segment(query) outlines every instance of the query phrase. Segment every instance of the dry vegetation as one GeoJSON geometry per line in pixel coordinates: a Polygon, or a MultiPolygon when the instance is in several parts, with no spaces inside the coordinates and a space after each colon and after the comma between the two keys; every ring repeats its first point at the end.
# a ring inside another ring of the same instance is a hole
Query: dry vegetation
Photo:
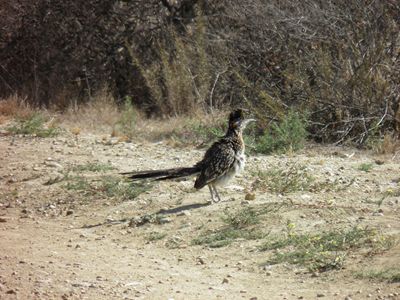
{"type": "Polygon", "coordinates": [[[3,98],[14,94],[26,95],[28,103],[64,109],[80,103],[94,102],[105,88],[113,101],[122,106],[128,98],[142,115],[160,118],[199,114],[239,105],[249,107],[260,121],[257,132],[261,134],[272,123],[284,122],[289,111],[296,111],[305,116],[310,137],[317,141],[327,141],[342,144],[347,142],[364,145],[385,135],[398,139],[399,119],[399,8],[395,1],[367,1],[363,0],[343,1],[270,1],[266,4],[263,0],[241,1],[127,1],[86,1],[84,6],[74,2],[35,0],[0,5],[0,13],[7,15],[2,20],[0,47],[0,56],[4,58],[0,70],[0,84],[3,98]],[[42,22],[42,15],[46,15],[46,22],[42,22]],[[15,26],[8,26],[12,20],[15,26]]]}
{"type": "MultiPolygon", "coordinates": [[[[256,146],[249,156],[246,171],[221,192],[224,201],[214,205],[207,205],[208,190],[194,192],[192,180],[153,183],[143,182],[132,184],[117,174],[122,171],[189,165],[199,160],[207,143],[224,125],[212,121],[213,113],[199,118],[171,118],[169,128],[161,128],[162,122],[141,117],[132,107],[121,111],[109,104],[101,106],[102,96],[97,105],[76,106],[73,113],[57,116],[53,127],[47,126],[52,114],[35,110],[21,119],[9,120],[0,126],[0,147],[5,150],[0,167],[0,254],[0,297],[7,299],[97,298],[102,299],[140,298],[163,299],[169,297],[188,299],[228,297],[234,299],[247,298],[290,299],[324,297],[330,299],[350,297],[354,299],[379,298],[396,299],[399,295],[399,176],[398,149],[386,154],[352,148],[311,145],[297,151],[291,146],[284,154],[281,148],[269,156],[254,153],[256,146]],[[130,137],[116,135],[116,125],[129,130],[130,137]],[[97,121],[86,122],[82,116],[98,115],[97,121]],[[32,116],[42,115],[41,122],[32,123],[32,116]],[[132,112],[131,118],[127,118],[127,110],[132,112]],[[14,128],[28,130],[14,132],[14,128]]],[[[22,106],[10,113],[18,115],[27,108],[22,106]]]]}

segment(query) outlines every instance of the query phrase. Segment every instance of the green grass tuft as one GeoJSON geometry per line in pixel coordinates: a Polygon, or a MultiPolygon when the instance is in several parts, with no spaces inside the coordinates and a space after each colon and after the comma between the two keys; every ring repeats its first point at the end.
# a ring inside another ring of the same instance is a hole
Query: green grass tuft
{"type": "Polygon", "coordinates": [[[98,194],[102,194],[108,197],[116,198],[122,200],[132,200],[136,198],[141,194],[151,189],[152,185],[146,182],[139,182],[137,183],[126,181],[116,176],[103,176],[99,179],[94,181],[90,181],[86,178],[82,176],[74,176],[66,175],[62,181],[66,181],[63,187],[68,190],[72,190],[84,193],[93,195],[98,194]]]}
{"type": "Polygon", "coordinates": [[[271,264],[287,263],[304,266],[311,271],[325,271],[342,268],[345,259],[349,252],[356,250],[367,249],[370,254],[388,249],[393,246],[393,239],[389,237],[384,236],[373,229],[354,227],[347,230],[335,230],[324,232],[317,234],[299,234],[294,231],[294,224],[288,223],[285,237],[281,237],[265,242],[260,248],[261,251],[274,250],[273,257],[266,263],[271,264]]]}
{"type": "Polygon", "coordinates": [[[260,221],[258,214],[256,210],[250,207],[241,210],[235,213],[230,213],[229,211],[225,211],[225,216],[222,216],[222,220],[228,225],[234,228],[234,229],[238,229],[248,227],[248,226],[258,224],[260,221]]]}
{"type": "Polygon", "coordinates": [[[65,185],[64,186],[65,189],[70,190],[81,192],[91,192],[91,186],[87,179],[85,177],[81,176],[70,176],[68,175],[63,179],[67,181],[65,185]]]}
{"type": "Polygon", "coordinates": [[[221,218],[226,225],[214,231],[207,230],[198,237],[192,240],[192,245],[207,245],[212,248],[222,247],[230,244],[239,239],[250,240],[257,240],[265,237],[269,234],[253,227],[260,222],[260,215],[269,213],[277,210],[281,207],[276,208],[274,207],[267,206],[259,210],[253,208],[247,207],[236,212],[232,213],[226,210],[221,218]]]}
{"type": "Polygon", "coordinates": [[[356,168],[361,171],[368,172],[372,170],[373,168],[373,164],[371,163],[363,163],[361,164],[356,168]]]}
{"type": "Polygon", "coordinates": [[[381,281],[386,281],[392,283],[400,282],[400,272],[398,269],[390,268],[389,269],[379,270],[371,270],[359,272],[358,271],[355,275],[356,278],[361,279],[367,279],[381,281]]]}
{"type": "Polygon", "coordinates": [[[45,125],[46,121],[48,121],[46,117],[39,113],[35,113],[28,118],[22,119],[17,119],[17,124],[13,126],[8,128],[9,131],[14,134],[32,135],[40,137],[54,137],[60,133],[60,128],[51,126],[47,127],[45,125]]]}
{"type": "Polygon", "coordinates": [[[299,191],[309,190],[312,186],[314,179],[308,172],[305,166],[294,165],[289,166],[286,168],[275,168],[265,171],[259,170],[253,174],[257,179],[253,184],[253,189],[262,188],[267,188],[269,191],[280,194],[284,194],[299,191]]]}
{"type": "Polygon", "coordinates": [[[100,183],[97,187],[97,190],[105,194],[109,197],[115,197],[124,200],[132,200],[136,198],[141,194],[149,190],[153,186],[146,182],[128,182],[118,177],[110,176],[102,176],[100,183]]]}
{"type": "Polygon", "coordinates": [[[148,234],[147,239],[149,241],[155,241],[160,240],[166,237],[167,235],[166,233],[162,232],[157,232],[153,231],[148,234]]]}
{"type": "Polygon", "coordinates": [[[90,162],[83,165],[77,165],[73,167],[72,168],[71,170],[75,172],[83,172],[87,171],[92,172],[104,172],[108,171],[113,170],[116,168],[109,164],[97,163],[90,163],[90,162]]]}

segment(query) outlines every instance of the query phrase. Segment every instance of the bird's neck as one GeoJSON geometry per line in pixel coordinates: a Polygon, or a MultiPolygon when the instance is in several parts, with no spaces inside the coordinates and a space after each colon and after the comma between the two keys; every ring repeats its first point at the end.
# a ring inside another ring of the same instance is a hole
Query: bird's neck
{"type": "Polygon", "coordinates": [[[241,152],[244,151],[245,144],[244,143],[242,132],[242,130],[235,128],[229,128],[226,134],[226,137],[231,139],[234,141],[238,148],[237,150],[241,152]]]}

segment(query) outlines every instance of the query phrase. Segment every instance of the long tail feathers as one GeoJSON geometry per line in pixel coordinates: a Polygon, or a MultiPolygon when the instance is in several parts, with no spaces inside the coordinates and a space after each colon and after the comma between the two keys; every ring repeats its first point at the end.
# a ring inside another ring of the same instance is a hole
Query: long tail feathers
{"type": "Polygon", "coordinates": [[[196,166],[192,167],[175,168],[162,170],[153,170],[133,172],[126,172],[120,174],[124,175],[133,180],[151,179],[159,181],[162,180],[181,178],[197,174],[201,170],[196,166]]]}

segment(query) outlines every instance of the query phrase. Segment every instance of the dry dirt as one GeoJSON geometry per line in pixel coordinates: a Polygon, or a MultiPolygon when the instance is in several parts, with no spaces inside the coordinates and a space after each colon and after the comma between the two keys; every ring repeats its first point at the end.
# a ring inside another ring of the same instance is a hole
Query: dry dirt
{"type": "Polygon", "coordinates": [[[208,205],[209,195],[208,188],[196,192],[191,189],[194,180],[155,183],[152,188],[132,200],[125,200],[96,191],[83,191],[66,188],[66,182],[62,177],[68,169],[91,162],[113,165],[115,169],[102,172],[81,171],[80,175],[93,183],[104,174],[116,176],[123,171],[191,165],[200,159],[204,150],[191,148],[179,149],[171,147],[165,142],[121,142],[98,135],[85,133],[76,137],[65,132],[54,139],[3,135],[0,139],[0,299],[400,299],[400,283],[358,278],[355,273],[388,268],[400,269],[400,248],[398,244],[385,251],[369,255],[360,250],[352,252],[346,259],[342,269],[313,274],[303,267],[286,263],[264,266],[274,251],[258,251],[262,240],[239,239],[224,247],[212,248],[202,245],[193,245],[192,240],[208,229],[215,229],[225,226],[221,218],[226,210],[237,211],[247,207],[260,207],[267,204],[281,205],[279,210],[266,217],[256,228],[284,235],[288,220],[297,226],[295,230],[315,232],[335,227],[367,226],[378,229],[386,236],[400,237],[399,157],[375,155],[350,148],[310,146],[302,152],[290,155],[272,156],[253,155],[249,157],[245,172],[222,191],[224,202],[208,205]],[[254,170],[281,167],[290,164],[299,164],[307,166],[308,171],[319,180],[333,182],[344,187],[333,191],[299,191],[282,195],[266,190],[255,190],[255,200],[245,200],[246,191],[255,179],[254,170]],[[143,216],[158,213],[162,216],[161,222],[150,222],[141,226],[129,226],[131,218],[137,221],[143,216]],[[363,163],[372,164],[369,172],[357,169],[363,163]]]}

